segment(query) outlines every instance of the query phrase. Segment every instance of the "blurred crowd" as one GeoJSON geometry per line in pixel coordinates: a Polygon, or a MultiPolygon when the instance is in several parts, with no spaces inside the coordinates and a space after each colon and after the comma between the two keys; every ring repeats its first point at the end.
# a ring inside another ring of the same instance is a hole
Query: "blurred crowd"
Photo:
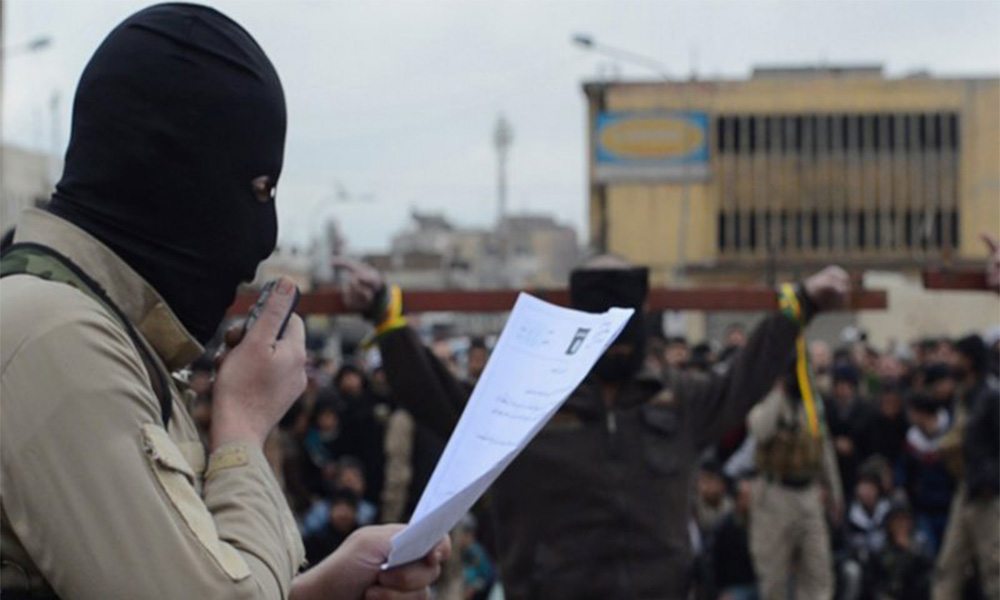
{"type": "MultiPolygon", "coordinates": [[[[407,522],[447,442],[422,429],[392,396],[376,349],[360,349],[339,361],[310,354],[307,367],[308,383],[305,391],[280,422],[265,444],[265,454],[286,494],[302,535],[308,561],[313,565],[334,551],[353,531],[362,526],[388,522],[407,522]]],[[[494,559],[481,543],[477,515],[468,514],[453,532],[453,556],[437,586],[438,597],[470,600],[488,597],[496,579],[494,559]]],[[[460,358],[452,349],[454,340],[437,340],[429,345],[438,358],[471,388],[487,362],[488,348],[482,339],[466,341],[460,358]]],[[[211,425],[211,391],[214,363],[209,353],[192,364],[190,376],[191,413],[203,438],[207,441],[211,425]]]]}
{"type": "MultiPolygon", "coordinates": [[[[880,351],[855,332],[838,348],[816,340],[807,348],[828,442],[835,458],[838,490],[825,489],[823,510],[837,598],[928,599],[935,560],[943,544],[953,500],[963,476],[958,422],[969,380],[969,356],[980,363],[984,382],[996,386],[999,337],[926,338],[880,351]]],[[[360,350],[339,361],[311,356],[307,389],[270,436],[265,451],[296,515],[310,563],[316,563],[334,550],[356,527],[381,522],[406,522],[446,442],[424,430],[394,396],[376,351],[360,350]]],[[[768,568],[768,557],[752,556],[750,529],[761,472],[754,438],[748,427],[739,427],[704,452],[691,498],[690,535],[696,554],[694,579],[697,598],[751,599],[760,597],[759,572],[768,568]]],[[[470,513],[452,533],[456,551],[437,587],[438,598],[487,599],[498,580],[489,510],[470,513]]],[[[728,328],[721,343],[692,343],[681,337],[652,337],[646,360],[652,367],[691,373],[721,372],[746,341],[746,329],[738,324],[728,328]]],[[[427,340],[431,351],[470,391],[484,368],[490,351],[484,339],[466,338],[427,340]]],[[[205,436],[210,428],[212,362],[207,356],[192,365],[192,415],[205,436]]],[[[975,572],[969,572],[966,598],[979,598],[975,572]]],[[[986,474],[982,486],[996,486],[996,473],[986,474]]]]}
{"type": "MultiPolygon", "coordinates": [[[[817,340],[808,346],[814,384],[822,400],[820,410],[835,472],[827,479],[842,489],[824,489],[821,521],[825,521],[826,535],[814,538],[827,545],[831,560],[819,566],[831,565],[836,598],[918,599],[931,597],[936,560],[942,549],[955,497],[964,478],[968,486],[968,497],[996,498],[998,477],[995,446],[982,449],[992,459],[979,464],[962,464],[962,428],[977,390],[997,384],[998,337],[927,338],[879,352],[854,331],[850,341],[836,348],[817,340]]],[[[792,491],[811,482],[773,476],[754,446],[759,444],[750,430],[732,431],[723,442],[707,451],[700,466],[692,506],[692,539],[698,551],[697,570],[699,597],[737,599],[761,598],[760,577],[783,560],[795,560],[779,554],[794,549],[798,535],[803,555],[809,553],[809,534],[782,528],[796,517],[770,514],[764,509],[772,484],[792,491]],[[751,523],[755,518],[783,538],[768,552],[755,552],[751,523]]],[[[745,337],[742,327],[734,326],[727,334],[727,344],[718,352],[709,344],[690,345],[682,338],[664,341],[664,360],[674,368],[704,370],[724,368],[724,358],[741,346],[745,337]]],[[[971,554],[962,555],[961,568],[970,571],[949,575],[965,582],[955,598],[982,598],[971,554]]],[[[992,518],[980,526],[998,527],[992,518]]],[[[995,445],[994,423],[989,433],[995,445]]]]}

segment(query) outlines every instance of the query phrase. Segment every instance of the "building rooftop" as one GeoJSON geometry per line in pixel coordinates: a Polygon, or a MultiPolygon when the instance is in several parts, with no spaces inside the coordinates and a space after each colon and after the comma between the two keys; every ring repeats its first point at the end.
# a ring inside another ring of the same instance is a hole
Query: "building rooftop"
{"type": "Polygon", "coordinates": [[[750,78],[757,79],[821,78],[834,77],[847,77],[880,78],[884,76],[882,64],[871,64],[815,65],[763,65],[754,67],[750,78]]]}
{"type": "Polygon", "coordinates": [[[422,213],[415,209],[411,210],[411,216],[419,230],[431,230],[450,231],[454,230],[453,225],[445,218],[443,214],[437,213],[422,213]]]}
{"type": "Polygon", "coordinates": [[[540,214],[529,214],[523,213],[504,216],[504,224],[509,227],[524,230],[551,229],[559,227],[559,225],[552,216],[540,214]]]}
{"type": "Polygon", "coordinates": [[[859,64],[775,64],[754,66],[749,77],[709,76],[700,75],[690,79],[627,79],[607,78],[582,81],[582,89],[589,98],[598,95],[611,88],[632,88],[683,89],[693,87],[697,89],[710,90],[717,86],[725,86],[751,84],[755,82],[781,82],[794,83],[821,80],[850,81],[877,81],[892,84],[914,80],[925,80],[963,84],[981,82],[996,83],[1000,75],[987,73],[975,74],[951,74],[933,73],[921,67],[904,73],[886,73],[884,65],[877,63],[859,64]]]}

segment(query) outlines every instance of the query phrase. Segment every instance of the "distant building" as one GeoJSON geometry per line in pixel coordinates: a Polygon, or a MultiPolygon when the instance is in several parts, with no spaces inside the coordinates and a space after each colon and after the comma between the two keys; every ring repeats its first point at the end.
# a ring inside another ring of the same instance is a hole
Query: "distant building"
{"type": "Polygon", "coordinates": [[[560,225],[549,215],[507,215],[499,227],[500,244],[506,238],[507,250],[506,257],[507,271],[515,287],[542,288],[563,287],[567,285],[569,273],[579,260],[580,256],[576,232],[572,227],[560,225]]]}
{"type": "MultiPolygon", "coordinates": [[[[496,229],[459,228],[455,226],[442,215],[413,211],[410,225],[392,238],[389,253],[365,255],[362,259],[382,272],[387,280],[399,285],[405,290],[518,288],[531,289],[567,286],[569,272],[579,259],[579,249],[575,230],[546,215],[507,215],[496,229]]],[[[503,325],[504,314],[460,314],[442,313],[419,315],[420,330],[430,338],[451,333],[483,335],[498,332],[503,325]]]]}
{"type": "Polygon", "coordinates": [[[569,272],[579,258],[576,232],[570,227],[558,224],[552,217],[541,215],[515,215],[506,217],[496,230],[456,228],[442,215],[421,213],[413,211],[411,225],[393,237],[389,253],[382,255],[370,255],[364,258],[383,271],[390,278],[404,287],[428,289],[522,287],[529,288],[565,286],[569,272]]]}
{"type": "MultiPolygon", "coordinates": [[[[594,82],[583,84],[589,107],[589,188],[590,238],[597,249],[614,252],[651,267],[655,283],[704,284],[715,282],[760,283],[796,278],[833,261],[855,272],[895,272],[905,276],[891,281],[907,290],[899,299],[921,291],[917,275],[928,266],[980,266],[986,254],[978,233],[1000,233],[1000,78],[887,77],[878,65],[810,67],[761,67],[747,80],[594,82]]],[[[878,339],[915,337],[936,326],[919,314],[924,304],[899,301],[890,306],[893,313],[912,313],[912,317],[879,323],[880,313],[863,314],[878,339]]],[[[997,320],[996,297],[982,295],[973,314],[956,319],[950,329],[981,327],[997,320]]],[[[726,315],[712,315],[690,334],[710,334],[725,325],[726,315]]]]}
{"type": "Polygon", "coordinates": [[[447,254],[452,246],[455,229],[442,214],[423,213],[413,210],[411,213],[412,225],[393,236],[391,243],[391,250],[393,254],[420,253],[430,253],[447,254]]]}
{"type": "Polygon", "coordinates": [[[311,242],[308,252],[310,259],[310,276],[313,282],[318,284],[333,282],[333,270],[330,257],[342,254],[346,245],[346,241],[341,231],[340,224],[336,219],[330,218],[324,224],[322,235],[311,242]]]}
{"type": "Polygon", "coordinates": [[[52,156],[6,144],[0,145],[0,226],[4,231],[17,223],[18,216],[25,208],[44,205],[51,196],[53,185],[50,174],[54,168],[52,156]]]}
{"type": "Polygon", "coordinates": [[[311,291],[313,284],[312,270],[313,260],[311,255],[293,246],[283,246],[279,245],[266,260],[260,263],[252,287],[259,287],[271,280],[281,277],[286,277],[290,279],[304,292],[311,291]]]}

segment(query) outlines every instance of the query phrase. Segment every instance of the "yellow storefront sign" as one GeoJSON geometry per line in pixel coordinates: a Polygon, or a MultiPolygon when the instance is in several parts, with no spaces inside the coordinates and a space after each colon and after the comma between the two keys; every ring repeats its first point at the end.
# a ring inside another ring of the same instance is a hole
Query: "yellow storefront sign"
{"type": "Polygon", "coordinates": [[[704,130],[688,119],[669,117],[634,117],[607,124],[601,131],[599,141],[603,151],[622,159],[636,159],[667,160],[685,157],[701,149],[705,143],[704,130]]]}

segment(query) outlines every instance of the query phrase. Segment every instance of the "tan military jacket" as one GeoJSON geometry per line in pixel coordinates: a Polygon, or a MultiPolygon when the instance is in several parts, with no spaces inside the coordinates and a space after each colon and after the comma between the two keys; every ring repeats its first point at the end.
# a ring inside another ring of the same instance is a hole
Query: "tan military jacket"
{"type": "MultiPolygon", "coordinates": [[[[204,599],[285,597],[304,556],[300,536],[281,490],[260,449],[239,443],[222,446],[207,457],[176,382],[172,383],[173,415],[167,430],[162,425],[159,405],[138,352],[120,323],[98,303],[71,286],[26,275],[4,277],[0,286],[0,368],[0,480],[2,584],[4,589],[49,586],[63,599],[160,598],[204,599]]],[[[78,228],[50,214],[33,209],[25,212],[15,240],[42,243],[69,257],[103,287],[170,372],[183,367],[202,351],[154,289],[110,250],[78,228]]]]}
{"type": "MultiPolygon", "coordinates": [[[[778,435],[782,423],[797,423],[799,431],[807,432],[808,425],[805,410],[799,405],[794,407],[787,400],[784,392],[777,386],[768,395],[751,410],[747,418],[748,429],[758,445],[767,444],[778,435]]],[[[843,507],[843,494],[835,454],[824,424],[822,430],[822,438],[820,480],[830,492],[835,506],[843,507]]],[[[765,470],[762,465],[757,464],[758,469],[765,470]]]]}

